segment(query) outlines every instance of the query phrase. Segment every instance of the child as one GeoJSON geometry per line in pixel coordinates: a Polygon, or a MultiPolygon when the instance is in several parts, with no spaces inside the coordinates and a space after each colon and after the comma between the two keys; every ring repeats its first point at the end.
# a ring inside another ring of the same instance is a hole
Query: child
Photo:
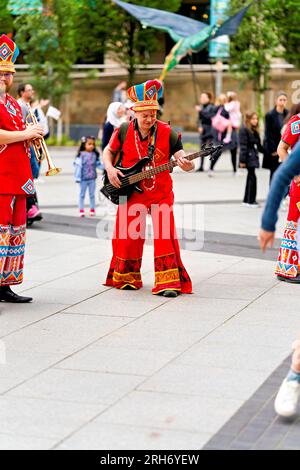
{"type": "Polygon", "coordinates": [[[90,207],[90,216],[95,216],[95,194],[97,173],[96,168],[101,168],[99,153],[96,149],[95,144],[95,138],[91,136],[86,137],[82,137],[80,146],[74,163],[75,169],[75,181],[80,183],[79,212],[80,217],[84,217],[85,215],[84,201],[87,188],[89,189],[90,207]]]}

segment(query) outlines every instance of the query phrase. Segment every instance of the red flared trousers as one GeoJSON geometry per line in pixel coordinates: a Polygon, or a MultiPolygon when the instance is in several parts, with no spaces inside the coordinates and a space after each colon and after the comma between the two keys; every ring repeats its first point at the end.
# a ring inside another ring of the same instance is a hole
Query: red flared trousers
{"type": "Polygon", "coordinates": [[[26,196],[16,195],[18,196],[6,195],[0,195],[0,286],[19,284],[23,282],[23,271],[25,244],[26,222],[26,196]]]}
{"type": "Polygon", "coordinates": [[[141,268],[146,226],[146,217],[149,213],[152,217],[154,246],[154,259],[155,281],[152,293],[157,294],[165,290],[175,290],[181,293],[192,293],[192,284],[189,276],[181,260],[179,244],[176,233],[173,210],[173,192],[156,203],[154,199],[145,202],[145,194],[134,194],[127,204],[120,205],[118,209],[114,234],[112,242],[113,254],[105,285],[123,289],[127,284],[137,289],[142,288],[141,268]]]}

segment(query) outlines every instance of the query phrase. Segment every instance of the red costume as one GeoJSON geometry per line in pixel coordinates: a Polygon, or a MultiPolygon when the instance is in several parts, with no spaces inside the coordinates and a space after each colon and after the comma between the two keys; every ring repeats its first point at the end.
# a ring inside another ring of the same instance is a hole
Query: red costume
{"type": "MultiPolygon", "coordinates": [[[[297,246],[297,227],[300,214],[300,186],[293,181],[292,181],[290,189],[290,199],[289,208],[285,230],[282,240],[275,272],[275,274],[285,277],[292,278],[296,277],[300,271],[299,262],[299,254],[297,246]]],[[[300,138],[300,114],[297,114],[290,119],[282,136],[282,140],[292,148],[293,148],[300,138]]]]}
{"type": "MultiPolygon", "coordinates": [[[[167,290],[173,290],[179,293],[192,293],[192,284],[188,274],[183,265],[180,255],[180,249],[176,234],[173,210],[174,195],[172,189],[172,180],[169,172],[163,172],[151,178],[143,180],[140,185],[144,193],[134,193],[126,204],[121,204],[118,208],[115,230],[112,242],[113,254],[105,285],[111,286],[122,289],[128,285],[136,289],[142,288],[141,269],[143,249],[145,239],[146,219],[147,214],[151,214],[153,226],[155,283],[152,293],[157,294],[167,290]]],[[[122,146],[122,167],[129,167],[133,165],[140,159],[148,155],[148,146],[151,140],[155,146],[154,156],[151,165],[155,166],[162,165],[170,160],[170,126],[160,121],[156,122],[147,139],[142,140],[135,121],[132,121],[129,125],[125,140],[122,146]]],[[[155,103],[156,93],[152,94],[155,81],[149,81],[144,84],[133,87],[129,91],[129,95],[133,100],[131,91],[137,96],[136,100],[142,109],[158,109],[148,106],[151,99],[151,106],[155,103]],[[149,94],[149,100],[147,94],[148,90],[152,90],[149,94]]],[[[113,153],[117,153],[121,146],[118,135],[120,130],[116,128],[109,143],[109,148],[113,153]]]]}
{"type": "MultiPolygon", "coordinates": [[[[22,142],[0,145],[0,286],[12,285],[21,283],[23,279],[23,266],[25,243],[26,213],[26,196],[35,193],[30,164],[30,153],[27,143],[22,142]]],[[[21,108],[15,99],[7,94],[0,98],[0,129],[8,131],[21,131],[26,129],[22,117],[21,108]]],[[[18,49],[14,42],[3,34],[0,39],[0,72],[14,72],[13,64],[18,54],[18,49]]]]}

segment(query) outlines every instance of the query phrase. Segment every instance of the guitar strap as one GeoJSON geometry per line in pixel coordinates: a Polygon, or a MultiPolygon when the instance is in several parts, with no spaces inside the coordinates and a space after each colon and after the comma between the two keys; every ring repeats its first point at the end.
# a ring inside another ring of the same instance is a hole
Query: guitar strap
{"type": "Polygon", "coordinates": [[[120,146],[120,150],[117,154],[113,163],[113,166],[117,166],[121,165],[123,156],[123,152],[122,149],[124,142],[126,138],[127,133],[130,123],[129,121],[126,122],[121,124],[118,136],[120,142],[121,148],[120,146]]]}
{"type": "MultiPolygon", "coordinates": [[[[130,123],[129,121],[126,122],[121,124],[118,137],[119,137],[120,145],[121,145],[120,150],[117,154],[113,163],[113,166],[120,166],[122,162],[123,153],[122,148],[126,138],[127,133],[130,123]]],[[[153,159],[154,152],[155,148],[155,144],[157,131],[157,127],[152,135],[151,142],[148,148],[148,155],[151,160],[153,159]]],[[[178,134],[172,131],[171,130],[170,137],[170,150],[173,146],[174,147],[179,137],[181,140],[181,134],[178,134]]]]}

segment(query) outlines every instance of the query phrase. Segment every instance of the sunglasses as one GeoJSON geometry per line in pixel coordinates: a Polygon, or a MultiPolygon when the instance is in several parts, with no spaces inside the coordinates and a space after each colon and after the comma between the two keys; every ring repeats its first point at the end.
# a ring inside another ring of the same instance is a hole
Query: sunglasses
{"type": "Polygon", "coordinates": [[[3,73],[5,72],[0,72],[0,77],[2,77],[2,76],[7,79],[11,77],[13,74],[11,72],[7,72],[3,73]]]}

